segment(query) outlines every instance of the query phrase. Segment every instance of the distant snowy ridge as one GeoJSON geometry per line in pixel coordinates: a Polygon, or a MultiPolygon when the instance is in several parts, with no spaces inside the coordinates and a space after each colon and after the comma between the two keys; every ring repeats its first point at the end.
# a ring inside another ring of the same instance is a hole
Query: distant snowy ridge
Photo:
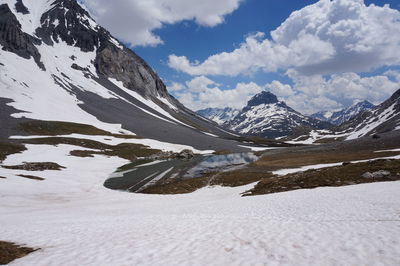
{"type": "Polygon", "coordinates": [[[215,122],[220,125],[224,125],[223,124],[231,121],[235,116],[239,114],[240,110],[228,107],[224,108],[208,108],[196,111],[196,113],[215,122]]]}
{"type": "Polygon", "coordinates": [[[386,132],[399,129],[398,127],[400,124],[400,88],[387,100],[369,111],[361,113],[356,116],[352,119],[340,126],[340,130],[347,133],[348,132],[350,133],[347,139],[353,139],[358,138],[363,136],[372,135],[378,133],[386,132]]]}
{"type": "Polygon", "coordinates": [[[375,105],[374,105],[368,101],[365,100],[357,103],[347,108],[343,109],[339,111],[331,112],[333,111],[322,111],[311,115],[311,117],[318,119],[322,121],[326,121],[331,123],[334,125],[340,125],[348,121],[355,116],[360,113],[371,109],[375,107],[375,105]]]}
{"type": "Polygon", "coordinates": [[[330,130],[313,130],[310,134],[301,136],[291,141],[291,143],[298,143],[309,144],[324,140],[334,140],[341,139],[350,140],[396,130],[400,130],[400,88],[387,100],[371,109],[359,113],[346,122],[337,127],[330,130]]]}

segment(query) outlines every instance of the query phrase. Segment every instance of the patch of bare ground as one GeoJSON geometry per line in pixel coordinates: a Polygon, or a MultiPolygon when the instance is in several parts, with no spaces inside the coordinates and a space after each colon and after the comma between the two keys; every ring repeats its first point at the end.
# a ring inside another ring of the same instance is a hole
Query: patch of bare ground
{"type": "Polygon", "coordinates": [[[107,131],[99,129],[93,126],[84,124],[73,123],[69,122],[47,121],[36,120],[19,124],[18,129],[19,130],[30,135],[47,135],[51,136],[62,135],[76,134],[89,135],[94,135],[113,136],[113,137],[130,139],[135,138],[141,138],[133,135],[119,134],[113,134],[107,131]]]}
{"type": "Polygon", "coordinates": [[[66,168],[56,163],[50,162],[25,162],[24,164],[18,165],[8,166],[4,165],[1,167],[8,169],[16,170],[35,171],[54,170],[61,170],[66,168]]]}
{"type": "Polygon", "coordinates": [[[206,177],[200,177],[198,178],[194,178],[176,181],[169,183],[149,187],[141,191],[141,193],[152,194],[181,194],[190,193],[195,191],[200,188],[205,187],[208,183],[210,178],[206,177]]]}
{"type": "Polygon", "coordinates": [[[353,163],[335,167],[325,168],[290,174],[283,176],[272,176],[267,178],[263,178],[254,188],[242,194],[245,196],[275,193],[300,189],[309,189],[319,187],[333,186],[333,187],[375,182],[392,181],[400,180],[400,160],[381,159],[362,163],[353,163]],[[378,174],[383,171],[384,174],[378,174]],[[374,175],[373,173],[379,173],[374,175]]]}
{"type": "Polygon", "coordinates": [[[21,175],[23,174],[17,176],[23,177],[29,179],[40,181],[46,180],[44,178],[36,176],[28,175],[21,175]]]}
{"type": "Polygon", "coordinates": [[[246,168],[237,170],[218,173],[213,176],[212,177],[209,182],[210,185],[216,185],[233,187],[247,185],[259,181],[263,178],[267,178],[272,176],[272,172],[264,171],[263,169],[252,167],[254,168],[246,168]]]}
{"type": "Polygon", "coordinates": [[[39,250],[40,249],[35,249],[28,247],[21,246],[13,243],[2,241],[0,241],[0,263],[1,265],[5,265],[15,260],[23,257],[35,251],[39,250]]]}
{"type": "Polygon", "coordinates": [[[257,167],[261,167],[268,171],[272,171],[285,168],[295,168],[308,165],[322,164],[343,162],[348,161],[363,160],[379,158],[393,156],[399,154],[399,152],[387,152],[377,153],[373,151],[352,151],[348,152],[344,151],[333,151],[329,152],[323,151],[324,152],[302,153],[285,153],[277,154],[265,155],[257,161],[251,164],[257,167]]]}
{"type": "Polygon", "coordinates": [[[94,154],[101,154],[103,153],[99,151],[99,152],[87,150],[74,150],[70,152],[71,157],[72,156],[85,158],[86,157],[94,157],[94,154]]]}
{"type": "Polygon", "coordinates": [[[0,162],[1,162],[6,159],[7,156],[12,154],[19,153],[27,149],[24,146],[24,145],[13,143],[6,143],[0,142],[0,162]]]}

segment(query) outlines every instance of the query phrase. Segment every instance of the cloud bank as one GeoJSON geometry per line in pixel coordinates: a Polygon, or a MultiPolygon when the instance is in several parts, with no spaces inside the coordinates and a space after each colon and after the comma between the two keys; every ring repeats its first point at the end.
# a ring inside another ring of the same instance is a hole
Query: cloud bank
{"type": "Polygon", "coordinates": [[[368,100],[375,104],[379,104],[397,89],[399,89],[400,83],[400,72],[396,71],[390,71],[385,75],[381,75],[369,77],[362,77],[359,75],[351,72],[333,75],[329,78],[325,78],[319,75],[309,76],[300,75],[292,70],[289,74],[293,81],[293,85],[282,83],[276,80],[266,84],[257,84],[253,82],[247,83],[238,83],[234,89],[224,90],[221,85],[204,76],[196,77],[184,84],[178,83],[173,83],[167,89],[175,95],[178,100],[191,109],[196,110],[212,107],[216,107],[220,108],[229,107],[240,109],[244,107],[249,99],[256,94],[264,90],[269,91],[277,95],[279,99],[284,101],[293,108],[306,114],[311,114],[323,110],[338,110],[351,105],[362,100],[368,100]]]}
{"type": "Polygon", "coordinates": [[[210,107],[225,107],[242,108],[252,96],[262,91],[262,87],[252,82],[248,83],[238,83],[234,89],[226,90],[221,89],[221,85],[204,76],[200,76],[192,79],[184,84],[176,83],[172,83],[172,85],[168,87],[168,90],[173,93],[178,100],[186,106],[194,110],[198,110],[210,107]]]}

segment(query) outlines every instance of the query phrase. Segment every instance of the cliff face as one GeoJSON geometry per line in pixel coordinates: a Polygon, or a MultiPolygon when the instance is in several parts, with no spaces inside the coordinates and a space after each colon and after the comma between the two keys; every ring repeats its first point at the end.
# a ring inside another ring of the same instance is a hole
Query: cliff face
{"type": "Polygon", "coordinates": [[[7,4],[2,4],[0,7],[0,43],[4,51],[8,51],[16,54],[24,58],[28,59],[33,57],[36,62],[40,68],[44,69],[44,65],[40,60],[41,56],[36,46],[34,45],[40,45],[41,41],[39,39],[29,35],[21,30],[21,25],[14,14],[12,12],[7,4]]]}
{"type": "Polygon", "coordinates": [[[138,56],[130,50],[125,48],[123,49],[119,48],[112,44],[108,43],[106,45],[98,50],[95,63],[96,68],[99,73],[122,82],[126,88],[136,91],[146,97],[159,97],[168,98],[170,97],[164,84],[151,68],[138,56]]]}

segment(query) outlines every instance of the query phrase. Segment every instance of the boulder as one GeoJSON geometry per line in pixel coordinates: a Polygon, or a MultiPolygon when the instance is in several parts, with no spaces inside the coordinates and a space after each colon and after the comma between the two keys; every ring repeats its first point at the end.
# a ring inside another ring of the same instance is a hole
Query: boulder
{"type": "Polygon", "coordinates": [[[365,172],[364,175],[363,173],[361,177],[370,179],[374,177],[374,175],[373,174],[369,172],[365,172]]]}
{"type": "Polygon", "coordinates": [[[381,170],[377,171],[373,173],[375,179],[376,178],[380,178],[388,176],[391,174],[389,171],[384,170],[381,170]]]}
{"type": "Polygon", "coordinates": [[[364,178],[369,178],[367,179],[376,178],[382,178],[388,176],[389,176],[392,174],[388,171],[384,170],[380,170],[372,173],[368,172],[366,172],[361,176],[364,178]]]}
{"type": "Polygon", "coordinates": [[[192,150],[186,149],[184,150],[182,150],[177,156],[177,158],[184,159],[190,159],[194,157],[194,154],[192,150]]]}

